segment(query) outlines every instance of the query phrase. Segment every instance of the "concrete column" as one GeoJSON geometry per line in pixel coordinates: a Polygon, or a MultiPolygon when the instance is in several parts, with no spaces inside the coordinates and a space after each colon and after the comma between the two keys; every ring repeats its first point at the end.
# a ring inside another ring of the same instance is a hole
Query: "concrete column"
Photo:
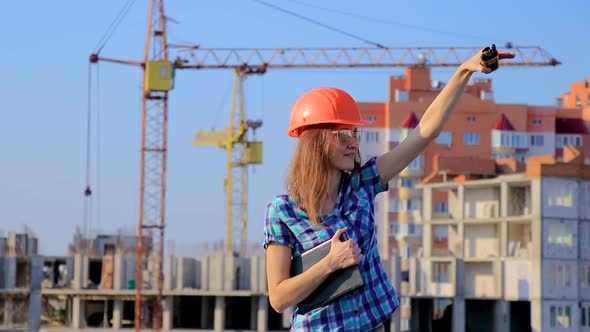
{"type": "Polygon", "coordinates": [[[543,310],[542,301],[539,299],[531,299],[530,303],[531,307],[530,309],[531,313],[531,332],[542,332],[543,330],[542,321],[543,323],[543,315],[542,308],[543,310]]]}
{"type": "Polygon", "coordinates": [[[113,303],[113,314],[112,318],[113,322],[113,326],[112,324],[113,329],[120,329],[121,327],[122,311],[123,305],[123,301],[119,300],[115,300],[113,303]]]}
{"type": "Polygon", "coordinates": [[[123,264],[122,257],[120,253],[116,253],[114,256],[114,261],[113,282],[113,289],[115,290],[119,290],[123,288],[123,264]]]}
{"type": "Polygon", "coordinates": [[[425,221],[427,222],[423,225],[423,243],[424,257],[431,257],[432,255],[432,240],[433,242],[432,233],[432,225],[429,221],[425,221]]]}
{"type": "Polygon", "coordinates": [[[268,301],[266,296],[258,296],[257,299],[258,303],[257,310],[257,320],[256,318],[257,326],[257,332],[263,332],[267,331],[268,327],[267,325],[268,319],[268,301]]]}
{"type": "Polygon", "coordinates": [[[85,327],[83,301],[78,297],[74,297],[72,301],[72,313],[71,311],[72,319],[72,328],[75,329],[80,329],[85,327]]]}
{"type": "Polygon", "coordinates": [[[172,255],[167,255],[165,259],[165,263],[164,268],[165,268],[164,275],[164,290],[170,290],[178,287],[173,287],[174,281],[174,268],[176,264],[174,264],[175,257],[171,256],[172,255]]]}
{"type": "Polygon", "coordinates": [[[425,188],[421,191],[423,191],[423,200],[422,204],[423,218],[423,222],[426,222],[432,220],[432,188],[425,188]]]}
{"type": "Polygon", "coordinates": [[[221,296],[216,296],[215,300],[214,317],[214,330],[217,331],[223,331],[225,327],[225,297],[221,296]]]}
{"type": "Polygon", "coordinates": [[[454,296],[456,297],[463,298],[464,294],[465,280],[465,262],[461,259],[454,259],[454,268],[452,276],[453,280],[452,281],[454,288],[454,296]]]}
{"type": "Polygon", "coordinates": [[[42,309],[41,305],[42,301],[41,296],[41,290],[33,291],[29,294],[29,304],[28,311],[29,309],[28,321],[28,328],[31,330],[39,330],[41,323],[41,319],[42,309]]]}
{"type": "Polygon", "coordinates": [[[83,262],[82,255],[78,254],[76,254],[74,258],[73,274],[73,278],[71,287],[76,290],[78,290],[82,288],[83,271],[83,262]]]}
{"type": "Polygon", "coordinates": [[[162,310],[163,310],[162,323],[162,330],[167,331],[171,330],[172,328],[172,314],[173,298],[169,296],[165,296],[167,297],[163,297],[162,310]]]}
{"type": "Polygon", "coordinates": [[[507,217],[508,215],[508,208],[509,200],[508,193],[509,191],[508,184],[504,182],[500,184],[500,216],[503,217],[507,217]]]}
{"type": "Polygon", "coordinates": [[[255,296],[251,296],[250,299],[250,324],[249,329],[252,330],[256,330],[257,309],[258,307],[258,298],[255,296]]]}
{"type": "Polygon", "coordinates": [[[282,314],[282,327],[285,328],[289,328],[290,326],[290,322],[294,312],[294,307],[290,307],[286,309],[285,309],[282,314]]]}
{"type": "Polygon", "coordinates": [[[14,308],[13,299],[9,297],[8,297],[4,299],[5,303],[4,304],[4,312],[5,326],[10,328],[14,326],[14,308]]]}
{"type": "Polygon", "coordinates": [[[453,301],[452,324],[452,332],[464,332],[466,327],[465,320],[465,300],[459,297],[455,297],[453,301]]]}
{"type": "Polygon", "coordinates": [[[200,324],[202,328],[208,328],[209,317],[210,309],[209,302],[207,301],[209,298],[204,296],[202,297],[201,298],[201,324],[200,324]]]}
{"type": "Polygon", "coordinates": [[[510,331],[510,319],[509,302],[501,300],[495,302],[495,309],[494,316],[495,314],[494,321],[495,319],[494,326],[494,332],[503,332],[510,331]]]}
{"type": "Polygon", "coordinates": [[[8,256],[10,257],[5,257],[5,279],[4,277],[5,284],[5,288],[7,289],[11,289],[16,288],[16,278],[17,262],[16,257],[12,256],[8,256]]]}
{"type": "Polygon", "coordinates": [[[31,256],[30,277],[30,284],[29,288],[30,292],[29,299],[29,320],[28,324],[30,330],[39,330],[41,323],[41,287],[43,268],[43,257],[39,256],[31,256]]]}
{"type": "Polygon", "coordinates": [[[508,223],[505,219],[504,221],[500,222],[499,227],[500,225],[500,233],[499,244],[500,248],[499,252],[501,257],[507,257],[508,237],[508,223]]]}
{"type": "Polygon", "coordinates": [[[455,210],[456,215],[456,219],[460,220],[464,219],[464,214],[465,216],[464,210],[465,198],[464,200],[465,194],[465,189],[464,185],[460,185],[458,188],[458,205],[456,209],[455,210]]]}
{"type": "Polygon", "coordinates": [[[400,308],[398,308],[398,312],[394,313],[391,318],[390,320],[389,327],[391,332],[400,332],[401,330],[401,320],[405,320],[409,321],[411,316],[411,307],[407,306],[406,312],[407,311],[408,311],[407,316],[407,318],[402,318],[401,315],[402,308],[401,307],[401,302],[400,304],[400,308]]]}

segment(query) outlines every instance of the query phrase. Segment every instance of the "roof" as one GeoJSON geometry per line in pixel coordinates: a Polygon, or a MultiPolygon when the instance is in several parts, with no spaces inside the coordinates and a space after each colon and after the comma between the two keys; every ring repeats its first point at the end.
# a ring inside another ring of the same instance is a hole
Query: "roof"
{"type": "Polygon", "coordinates": [[[569,118],[556,118],[556,134],[588,134],[588,129],[583,119],[569,118]]]}
{"type": "Polygon", "coordinates": [[[416,128],[419,122],[418,118],[417,117],[414,112],[411,112],[406,118],[400,125],[400,128],[416,128]]]}
{"type": "Polygon", "coordinates": [[[513,126],[504,113],[501,113],[499,119],[496,123],[493,128],[495,130],[509,131],[513,131],[515,130],[513,126]]]}

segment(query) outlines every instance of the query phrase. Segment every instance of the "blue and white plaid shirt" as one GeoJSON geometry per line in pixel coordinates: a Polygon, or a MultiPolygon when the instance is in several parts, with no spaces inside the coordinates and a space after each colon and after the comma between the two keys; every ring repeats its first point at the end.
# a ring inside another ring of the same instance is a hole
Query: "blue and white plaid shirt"
{"type": "Polygon", "coordinates": [[[280,195],[268,205],[265,220],[265,233],[264,248],[273,241],[291,247],[293,251],[293,257],[297,257],[305,251],[331,239],[336,230],[348,226],[347,236],[356,241],[365,257],[358,265],[364,280],[365,286],[343,296],[326,306],[303,313],[295,311],[291,320],[291,331],[369,331],[377,327],[390,317],[400,304],[398,298],[385,272],[379,255],[374,217],[374,199],[377,194],[388,189],[388,185],[382,186],[374,157],[358,169],[354,169],[350,176],[343,176],[337,201],[334,210],[328,215],[323,217],[322,226],[314,224],[292,198],[287,195],[280,195]]]}

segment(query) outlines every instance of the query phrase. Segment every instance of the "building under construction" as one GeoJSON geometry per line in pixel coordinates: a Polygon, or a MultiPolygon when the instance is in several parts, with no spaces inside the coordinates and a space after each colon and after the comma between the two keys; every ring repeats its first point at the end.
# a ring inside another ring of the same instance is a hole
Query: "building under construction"
{"type": "MultiPolygon", "coordinates": [[[[44,257],[32,252],[0,257],[2,274],[0,280],[0,330],[28,331],[32,330],[51,331],[114,331],[134,328],[136,257],[129,238],[101,235],[91,240],[83,241],[87,246],[81,250],[91,253],[86,254],[73,251],[70,255],[61,257],[44,257]]],[[[216,254],[200,257],[184,257],[166,256],[165,265],[162,331],[277,331],[288,330],[292,310],[279,315],[269,305],[265,271],[265,260],[263,256],[239,257],[221,250],[216,254]]],[[[142,282],[146,298],[155,296],[157,279],[154,267],[155,255],[149,255],[148,268],[144,270],[142,282]]],[[[386,264],[393,280],[399,280],[395,264],[386,264]]],[[[72,248],[78,248],[81,238],[76,235],[72,248]]]]}

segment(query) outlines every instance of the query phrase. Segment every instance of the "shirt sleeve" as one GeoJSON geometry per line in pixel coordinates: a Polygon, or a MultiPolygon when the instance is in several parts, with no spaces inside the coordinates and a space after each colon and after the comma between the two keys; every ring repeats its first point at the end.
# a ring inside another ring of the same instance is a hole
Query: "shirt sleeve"
{"type": "Polygon", "coordinates": [[[388,183],[382,186],[379,171],[376,164],[376,157],[373,157],[364,164],[360,168],[358,172],[358,183],[359,187],[364,187],[368,190],[372,197],[375,197],[379,193],[389,190],[388,183]]]}
{"type": "Polygon", "coordinates": [[[281,220],[281,209],[284,208],[286,203],[279,199],[276,200],[268,204],[265,215],[265,219],[264,232],[265,236],[263,244],[265,250],[271,242],[275,242],[281,244],[294,248],[294,237],[288,226],[281,220]]]}

